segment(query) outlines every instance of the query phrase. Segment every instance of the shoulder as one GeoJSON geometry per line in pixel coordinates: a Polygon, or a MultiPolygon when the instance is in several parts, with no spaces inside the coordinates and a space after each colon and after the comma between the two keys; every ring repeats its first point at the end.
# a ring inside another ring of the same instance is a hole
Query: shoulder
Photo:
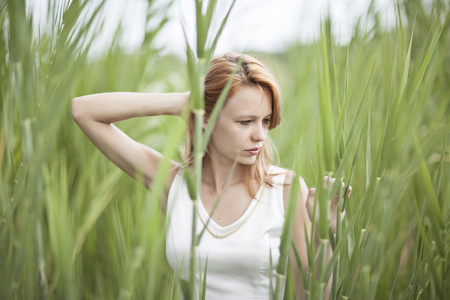
{"type": "Polygon", "coordinates": [[[270,183],[271,182],[273,184],[283,184],[284,186],[285,179],[288,173],[290,173],[290,171],[286,169],[273,165],[271,165],[268,169],[266,175],[270,183]]]}
{"type": "MultiPolygon", "coordinates": [[[[285,171],[285,175],[283,187],[283,201],[286,209],[287,205],[292,186],[293,180],[296,180],[297,177],[294,171],[281,169],[285,171]]],[[[304,204],[305,203],[307,198],[308,192],[308,188],[303,178],[299,175],[298,177],[299,183],[299,189],[297,197],[299,201],[302,200],[304,204]]]]}
{"type": "MultiPolygon", "coordinates": [[[[292,182],[296,176],[295,172],[291,170],[275,166],[274,165],[270,167],[268,172],[269,176],[273,176],[282,175],[284,176],[284,180],[283,185],[289,188],[289,190],[292,183],[292,182]]],[[[301,187],[305,187],[306,189],[306,184],[302,177],[298,176],[300,184],[301,187]]]]}
{"type": "Polygon", "coordinates": [[[167,195],[177,182],[186,183],[185,180],[186,171],[191,173],[191,171],[184,168],[189,168],[178,163],[174,163],[169,170],[168,173],[166,184],[166,189],[167,195]]]}
{"type": "Polygon", "coordinates": [[[273,165],[271,165],[268,169],[267,173],[270,175],[286,174],[286,173],[290,172],[290,171],[281,167],[273,165]]]}

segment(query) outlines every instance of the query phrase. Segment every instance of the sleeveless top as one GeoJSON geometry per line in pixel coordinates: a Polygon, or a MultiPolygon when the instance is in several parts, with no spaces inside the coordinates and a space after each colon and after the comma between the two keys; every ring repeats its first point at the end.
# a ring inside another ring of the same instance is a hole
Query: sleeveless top
{"type": "MultiPolygon", "coordinates": [[[[196,252],[196,287],[204,275],[206,265],[206,300],[269,299],[269,287],[271,283],[275,288],[276,276],[276,268],[278,264],[280,254],[279,249],[284,221],[283,187],[286,171],[280,168],[272,166],[268,172],[273,175],[274,187],[266,186],[261,187],[245,212],[236,222],[224,227],[218,225],[209,216],[201,201],[197,201],[198,210],[197,219],[197,235],[206,227],[201,221],[208,222],[208,226],[215,234],[225,235],[236,230],[233,234],[223,238],[217,238],[205,229],[196,252]]],[[[191,244],[191,237],[193,210],[193,204],[190,198],[185,180],[181,175],[177,173],[169,191],[167,208],[168,224],[166,239],[166,255],[169,263],[175,274],[185,280],[189,280],[189,263],[191,244]]]]}

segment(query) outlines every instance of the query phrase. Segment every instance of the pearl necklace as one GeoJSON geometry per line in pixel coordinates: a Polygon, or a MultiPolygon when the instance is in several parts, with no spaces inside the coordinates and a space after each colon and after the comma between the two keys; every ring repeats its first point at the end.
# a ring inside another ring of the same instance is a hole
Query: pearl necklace
{"type": "Polygon", "coordinates": [[[246,223],[253,213],[257,207],[260,202],[257,199],[257,202],[255,206],[249,215],[244,219],[240,225],[230,232],[223,235],[218,234],[213,231],[209,228],[207,224],[199,214],[200,219],[206,228],[211,234],[212,235],[217,238],[224,238],[229,236],[236,232],[242,227],[243,227],[245,223],[246,223]]]}
{"type": "MultiPolygon", "coordinates": [[[[233,234],[239,230],[241,228],[242,228],[252,215],[253,213],[261,202],[260,201],[260,200],[255,197],[255,200],[258,202],[256,204],[248,216],[242,221],[240,225],[230,232],[222,235],[216,233],[208,227],[207,223],[201,216],[199,212],[198,211],[198,215],[201,221],[210,234],[217,238],[224,238],[229,236],[233,234]]],[[[263,186],[260,196],[261,197],[263,193],[265,186],[263,186]]],[[[211,217],[208,218],[211,219],[211,217]]]]}

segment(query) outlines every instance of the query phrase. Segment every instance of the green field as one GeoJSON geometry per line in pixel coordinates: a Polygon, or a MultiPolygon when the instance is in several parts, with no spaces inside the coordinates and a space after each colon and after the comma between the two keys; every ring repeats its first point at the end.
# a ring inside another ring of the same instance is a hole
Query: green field
{"type": "MultiPolygon", "coordinates": [[[[149,191],[117,168],[98,151],[75,124],[70,113],[70,102],[73,97],[94,93],[120,91],[156,92],[193,91],[192,110],[202,110],[199,103],[202,75],[209,61],[213,32],[206,39],[206,28],[214,14],[198,16],[197,45],[183,58],[162,54],[153,41],[166,21],[156,24],[151,20],[167,11],[155,1],[149,0],[145,38],[138,49],[131,51],[120,44],[120,37],[128,34],[119,28],[114,39],[102,55],[89,56],[91,42],[100,30],[104,7],[87,0],[49,1],[48,26],[37,30],[35,17],[25,7],[25,0],[2,0],[0,4],[0,82],[0,299],[175,299],[181,292],[180,285],[165,260],[164,219],[158,201],[167,170],[163,168],[154,188],[149,191]]],[[[280,166],[298,171],[310,187],[321,187],[323,175],[331,175],[353,186],[352,196],[345,201],[346,215],[335,238],[328,239],[328,222],[320,217],[316,229],[324,244],[331,243],[335,253],[329,264],[318,267],[315,262],[323,253],[310,244],[311,272],[303,278],[310,299],[321,299],[323,284],[333,270],[332,299],[448,299],[450,295],[450,33],[450,7],[447,1],[402,0],[397,3],[396,27],[387,28],[382,25],[383,16],[371,9],[367,12],[370,28],[362,21],[356,24],[350,42],[342,46],[332,35],[333,24],[328,18],[323,21],[320,38],[312,44],[292,44],[282,53],[250,53],[267,64],[279,80],[283,96],[283,124],[270,134],[277,148],[280,166]]],[[[184,124],[182,118],[161,116],[120,122],[118,126],[133,138],[178,161],[183,154],[184,124]]],[[[285,299],[294,299],[292,280],[288,275],[285,299]]],[[[319,188],[320,201],[326,202],[329,197],[319,188]]],[[[326,205],[321,205],[320,215],[326,214],[326,205]]]]}

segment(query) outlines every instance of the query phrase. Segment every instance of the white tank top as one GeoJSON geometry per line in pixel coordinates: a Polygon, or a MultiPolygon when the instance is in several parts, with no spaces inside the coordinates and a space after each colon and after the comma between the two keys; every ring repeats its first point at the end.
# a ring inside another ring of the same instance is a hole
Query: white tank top
{"type": "MultiPolygon", "coordinates": [[[[286,171],[276,167],[271,167],[268,173],[273,174],[283,173],[273,177],[274,187],[261,187],[256,196],[240,219],[230,225],[224,227],[220,226],[211,219],[208,224],[211,231],[219,235],[224,235],[235,232],[224,238],[218,238],[212,235],[209,231],[205,230],[197,249],[196,273],[197,287],[200,276],[204,274],[205,266],[207,259],[206,296],[207,300],[269,299],[270,271],[270,261],[272,261],[272,280],[275,287],[276,269],[280,255],[279,250],[281,234],[284,222],[283,185],[286,171]]],[[[184,178],[177,173],[169,191],[167,208],[168,224],[166,240],[166,253],[168,261],[176,275],[180,275],[182,279],[189,280],[189,260],[191,244],[192,215],[193,207],[184,178]]],[[[198,201],[197,230],[197,235],[204,229],[202,219],[206,222],[210,219],[201,201],[198,201]]]]}

